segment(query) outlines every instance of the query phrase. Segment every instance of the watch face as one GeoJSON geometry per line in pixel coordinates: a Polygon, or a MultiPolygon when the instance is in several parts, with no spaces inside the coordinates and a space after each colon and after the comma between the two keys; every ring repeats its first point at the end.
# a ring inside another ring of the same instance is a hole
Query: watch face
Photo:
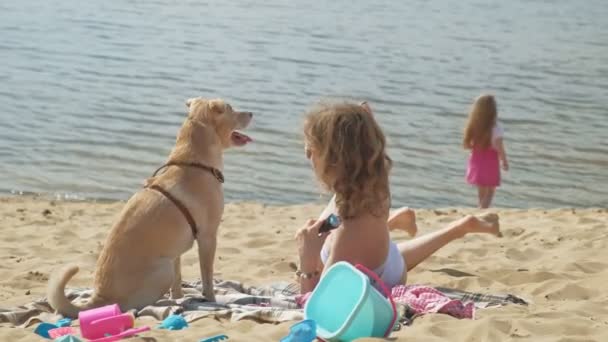
{"type": "Polygon", "coordinates": [[[340,221],[339,217],[333,214],[331,214],[328,218],[328,220],[329,224],[333,227],[337,227],[340,225],[340,221]]]}

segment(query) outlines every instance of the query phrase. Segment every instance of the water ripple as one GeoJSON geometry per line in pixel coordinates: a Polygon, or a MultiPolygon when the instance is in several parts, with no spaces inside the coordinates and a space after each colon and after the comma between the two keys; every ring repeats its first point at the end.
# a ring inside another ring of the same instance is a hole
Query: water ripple
{"type": "Polygon", "coordinates": [[[226,155],[226,192],[228,200],[259,200],[272,203],[295,203],[318,200],[318,187],[302,150],[302,116],[319,98],[334,97],[370,101],[388,137],[389,151],[395,162],[391,180],[394,203],[421,207],[475,205],[475,191],[463,182],[467,155],[459,146],[466,113],[473,98],[484,90],[496,93],[511,166],[497,195],[496,205],[511,207],[608,206],[608,93],[607,42],[601,33],[608,31],[607,8],[602,1],[575,2],[554,0],[549,7],[542,1],[524,3],[464,1],[447,5],[440,2],[347,2],[343,0],[311,4],[272,0],[261,3],[248,0],[222,1],[136,1],[125,7],[121,1],[90,2],[33,0],[0,4],[0,29],[1,33],[0,96],[0,192],[21,191],[75,197],[126,199],[165,158],[186,115],[184,100],[196,96],[227,98],[235,107],[255,111],[254,125],[247,131],[256,141],[244,149],[229,150],[226,155]]]}

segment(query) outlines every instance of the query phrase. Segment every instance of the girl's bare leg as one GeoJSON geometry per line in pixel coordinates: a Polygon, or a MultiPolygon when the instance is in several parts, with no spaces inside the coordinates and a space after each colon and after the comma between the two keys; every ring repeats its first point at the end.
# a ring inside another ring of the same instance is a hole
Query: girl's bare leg
{"type": "Polygon", "coordinates": [[[499,237],[502,236],[499,227],[499,217],[495,214],[488,214],[478,217],[468,216],[451,223],[446,227],[437,231],[430,233],[412,240],[399,243],[398,247],[406,263],[407,270],[411,270],[438,250],[449,243],[470,233],[486,233],[495,235],[499,237]]]}
{"type": "Polygon", "coordinates": [[[485,208],[484,206],[486,194],[487,192],[487,188],[482,186],[478,186],[478,207],[481,208],[485,208]]]}
{"type": "Polygon", "coordinates": [[[483,202],[481,207],[485,209],[490,207],[492,203],[495,192],[495,187],[487,187],[483,202]]]}
{"type": "Polygon", "coordinates": [[[404,207],[394,211],[390,213],[387,223],[389,230],[393,230],[398,229],[403,230],[411,236],[415,236],[417,232],[416,216],[414,210],[404,207]]]}

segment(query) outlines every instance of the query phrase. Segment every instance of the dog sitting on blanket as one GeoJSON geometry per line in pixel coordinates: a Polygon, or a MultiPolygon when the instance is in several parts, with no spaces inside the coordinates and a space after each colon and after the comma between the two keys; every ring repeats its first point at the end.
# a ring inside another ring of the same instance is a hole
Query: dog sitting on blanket
{"type": "Polygon", "coordinates": [[[209,100],[194,98],[186,102],[189,114],[178,134],[175,146],[169,156],[167,164],[163,166],[164,172],[147,180],[144,188],[133,195],[126,204],[117,221],[111,229],[97,262],[94,284],[94,294],[88,302],[80,306],[70,303],[64,292],[66,284],[79,271],[77,266],[69,266],[58,272],[52,272],[48,287],[48,301],[57,312],[68,317],[77,317],[80,311],[115,303],[123,310],[138,309],[153,303],[170,291],[172,299],[182,297],[181,281],[180,256],[187,251],[197,242],[204,297],[210,301],[216,301],[213,289],[213,266],[216,249],[217,231],[224,209],[223,180],[223,150],[233,146],[243,146],[252,140],[248,136],[237,131],[247,127],[252,119],[252,113],[235,111],[229,104],[220,99],[209,100]]]}

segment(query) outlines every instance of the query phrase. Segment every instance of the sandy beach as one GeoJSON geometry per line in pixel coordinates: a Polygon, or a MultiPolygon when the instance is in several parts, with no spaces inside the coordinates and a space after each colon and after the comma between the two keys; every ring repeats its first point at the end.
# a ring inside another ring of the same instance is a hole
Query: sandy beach
{"type": "MultiPolygon", "coordinates": [[[[471,236],[451,244],[409,274],[409,283],[426,284],[487,293],[510,293],[530,301],[530,306],[513,305],[477,311],[477,320],[458,320],[445,315],[433,314],[417,318],[411,327],[405,327],[391,336],[403,341],[608,341],[608,292],[604,287],[608,280],[608,209],[498,210],[504,237],[500,239],[489,236],[471,236]]],[[[44,296],[49,273],[59,266],[70,263],[78,264],[82,269],[68,286],[90,287],[97,255],[108,231],[124,203],[64,202],[32,197],[5,197],[0,200],[2,238],[0,244],[0,309],[8,309],[44,296]]],[[[293,238],[294,232],[308,218],[315,217],[323,207],[315,204],[280,207],[251,203],[227,204],[220,231],[215,277],[240,281],[248,285],[263,285],[276,281],[293,279],[289,264],[296,261],[296,248],[293,238]]],[[[190,328],[180,331],[152,330],[130,341],[197,341],[204,337],[224,332],[233,341],[276,341],[286,335],[291,323],[263,324],[249,320],[234,322],[210,319],[202,319],[191,324],[190,328]]],[[[418,210],[419,235],[431,231],[464,214],[475,214],[475,209],[418,210]]],[[[33,327],[17,328],[2,324],[0,328],[0,341],[41,341],[33,332],[33,327]]],[[[197,256],[194,248],[182,258],[183,280],[196,280],[199,276],[197,256]]],[[[408,239],[404,233],[398,231],[392,235],[395,240],[408,239]]],[[[137,323],[157,325],[155,320],[137,323]]]]}

